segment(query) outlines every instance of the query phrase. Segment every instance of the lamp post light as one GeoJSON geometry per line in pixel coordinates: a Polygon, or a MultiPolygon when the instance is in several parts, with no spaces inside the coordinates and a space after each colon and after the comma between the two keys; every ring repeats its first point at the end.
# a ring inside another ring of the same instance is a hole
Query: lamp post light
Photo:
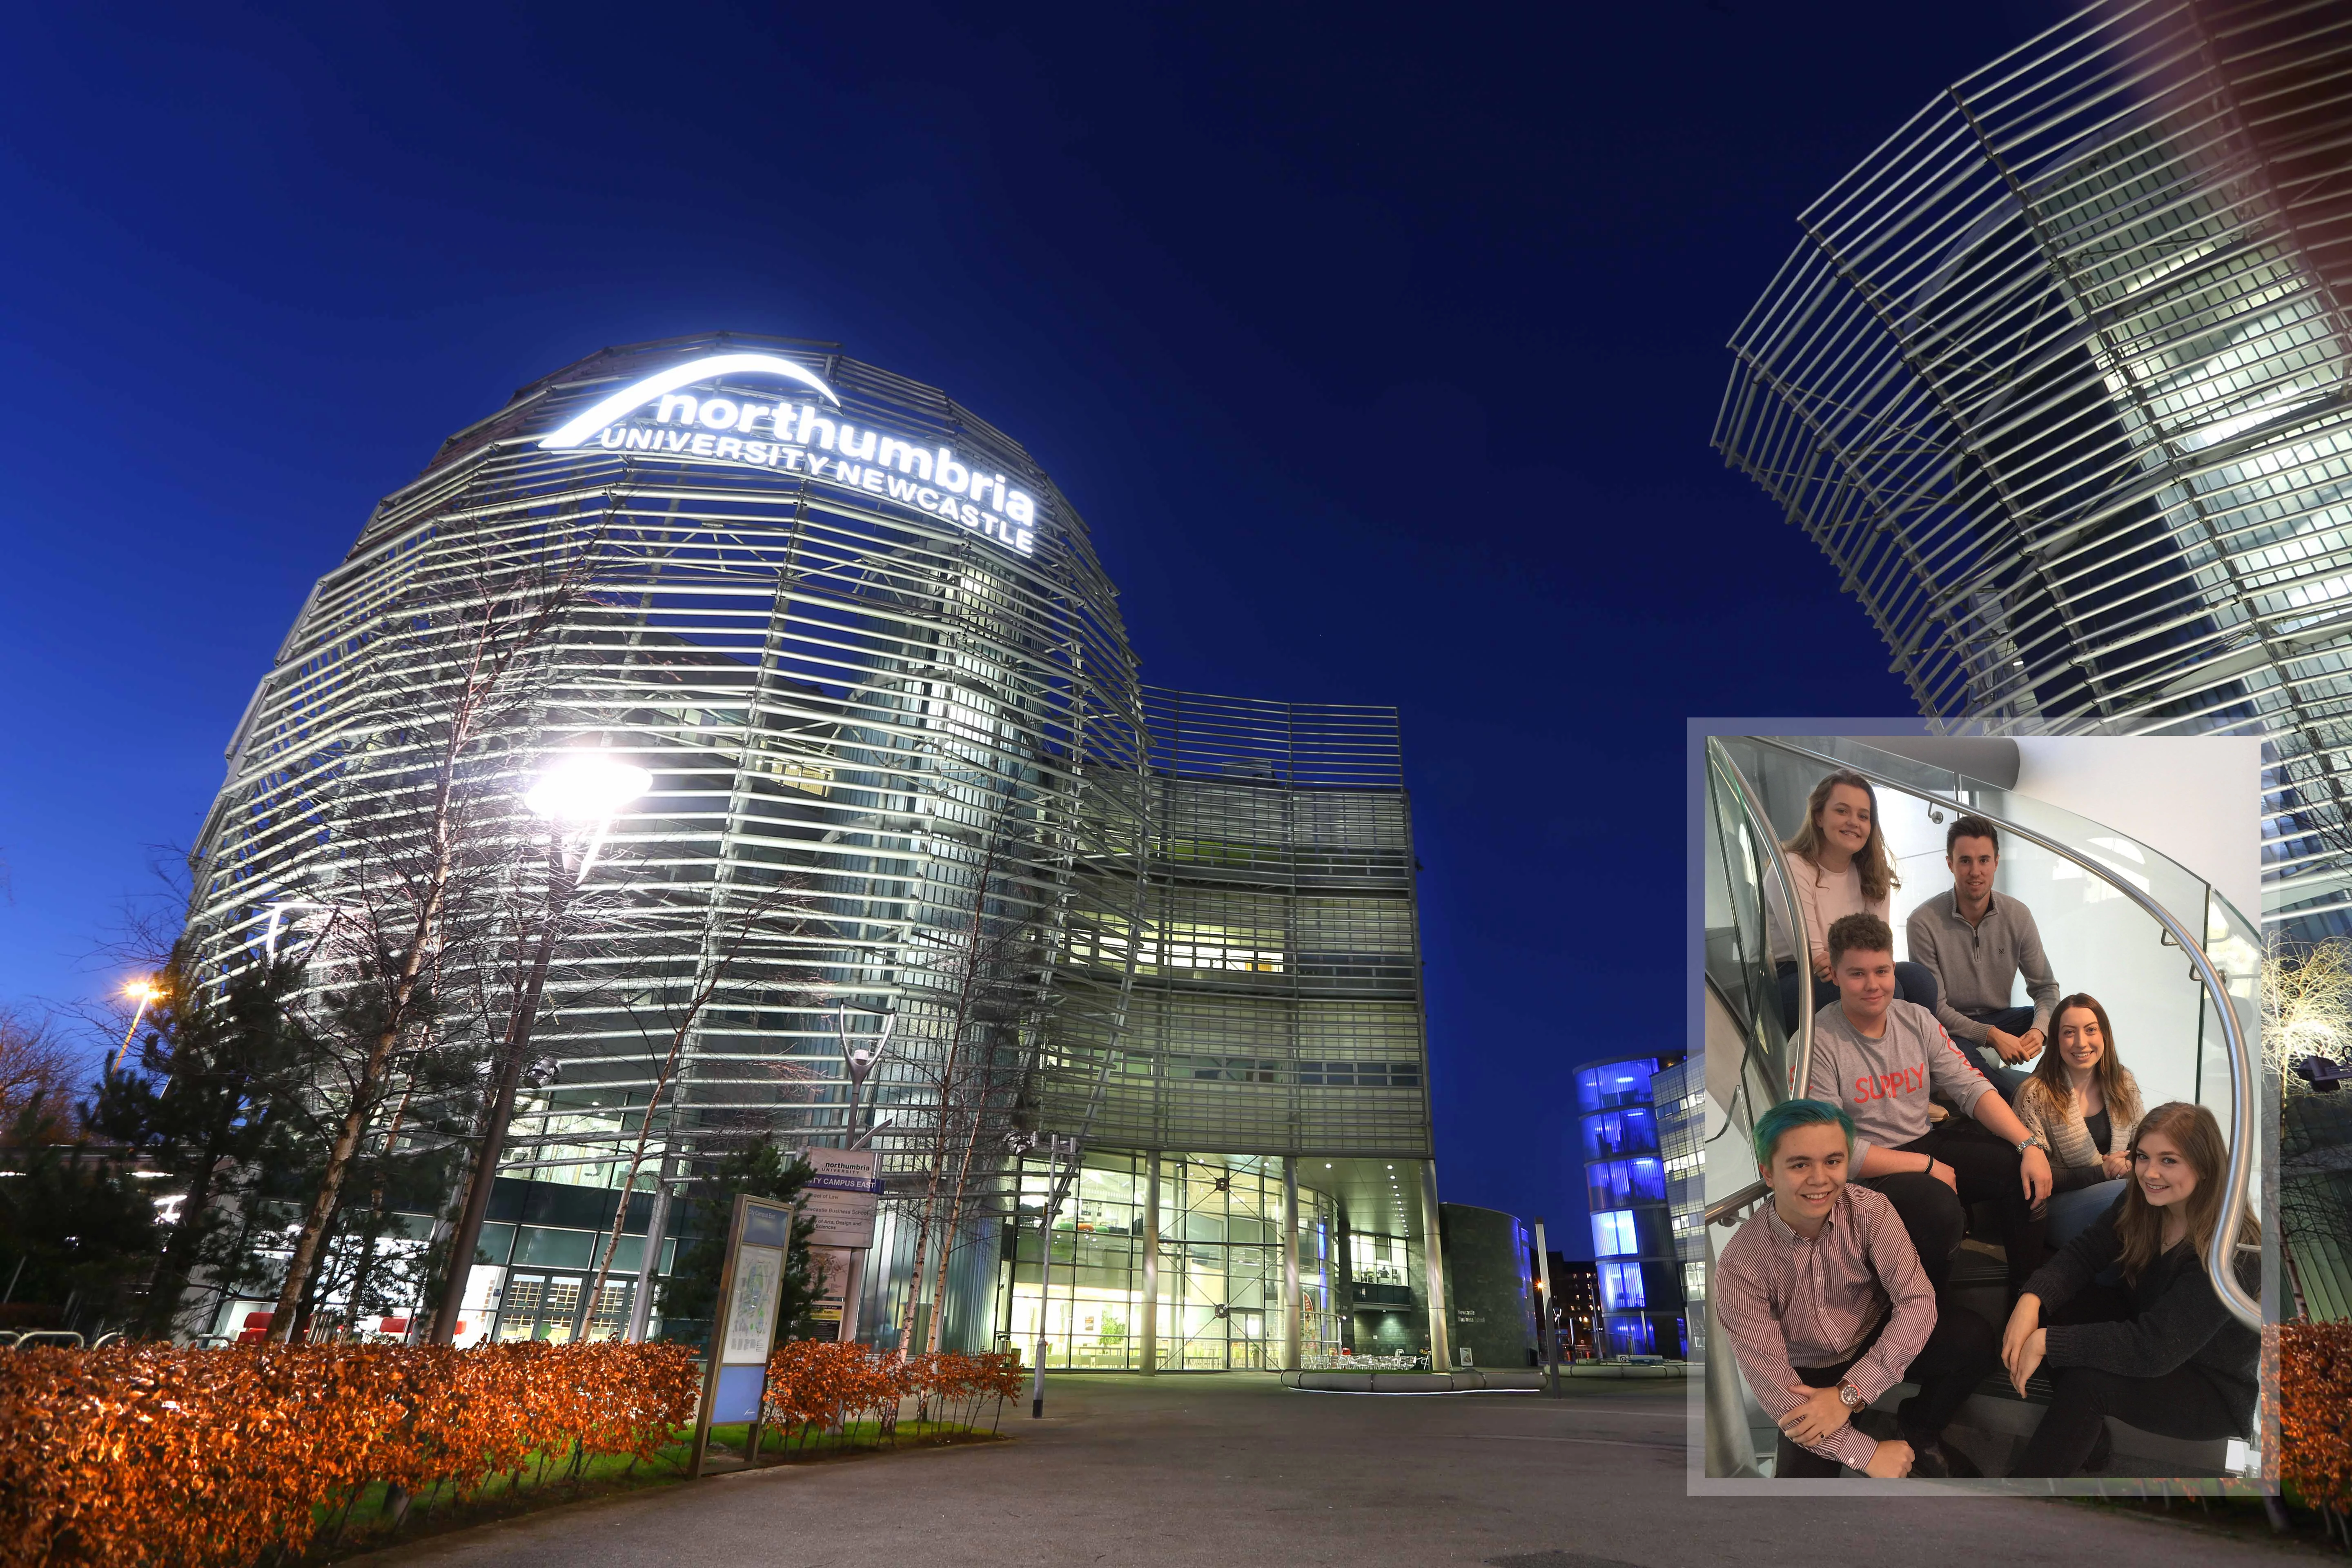
{"type": "Polygon", "coordinates": [[[649,773],[594,751],[571,752],[542,773],[522,797],[527,809],[550,824],[551,891],[530,970],[501,1044],[496,1082],[450,1256],[450,1273],[434,1320],[429,1342],[451,1343],[502,1153],[532,1029],[564,913],[579,891],[602,847],[614,816],[651,788],[649,773]],[[585,830],[583,850],[574,865],[569,850],[585,830]]]}
{"type": "Polygon", "coordinates": [[[1078,1140],[1074,1136],[1014,1131],[1006,1133],[1007,1147],[1017,1156],[1044,1147],[1047,1153],[1047,1191],[1041,1223],[1042,1269],[1036,1353],[1033,1374],[1033,1418],[1042,1418],[1045,1367],[1049,1343],[1048,1325],[1052,1264],[1052,1233],[1054,1218],[1077,1165],[1078,1140]],[[1057,1174],[1055,1168],[1057,1161],[1062,1168],[1057,1174]]]}
{"type": "Polygon", "coordinates": [[[880,1032],[867,1043],[853,1047],[848,1026],[848,1007],[845,1005],[835,1008],[832,1022],[850,1084],[850,1094],[843,1134],[845,1148],[857,1148],[877,1130],[870,1126],[863,1135],[856,1131],[856,1110],[864,1085],[886,1052],[895,1026],[896,1014],[885,1012],[880,1032]]]}
{"type": "Polygon", "coordinates": [[[1555,1398],[1559,1396],[1559,1320],[1549,1261],[1548,1242],[1544,1220],[1538,1215],[1534,1223],[1538,1289],[1542,1297],[1539,1321],[1539,1345],[1546,1363],[1549,1394],[1555,1398]]]}
{"type": "Polygon", "coordinates": [[[110,1075],[119,1073],[129,1046],[134,1037],[145,1012],[150,1005],[163,994],[162,989],[152,981],[138,981],[126,987],[123,994],[137,998],[138,1005],[129,1027],[109,1069],[110,1075]]]}

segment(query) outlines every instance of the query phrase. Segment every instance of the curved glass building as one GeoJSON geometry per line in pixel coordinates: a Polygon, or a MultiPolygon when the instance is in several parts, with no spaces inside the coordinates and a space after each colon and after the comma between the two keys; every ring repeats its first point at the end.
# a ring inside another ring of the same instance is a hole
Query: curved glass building
{"type": "Polygon", "coordinates": [[[2352,929],[2352,15],[2284,0],[2141,0],[2090,8],[1950,88],[1801,216],[1803,240],[1732,340],[1737,363],[1714,439],[1818,544],[1881,632],[1923,713],[2147,732],[2258,731],[2276,742],[2266,906],[2311,933],[2352,929]]]}
{"type": "Polygon", "coordinates": [[[1015,1125],[1080,1135],[1089,1152],[1062,1224],[1045,1330],[1073,1364],[1261,1365],[1347,1342],[1348,1247],[1376,1235],[1423,1272],[1417,1340],[1431,1351],[1424,1217],[1433,1201],[1409,835],[1394,711],[1255,703],[1146,689],[1083,520],[1020,445],[946,395],[814,342],[720,334],[605,350],[519,390],[503,409],[448,438],[420,477],[380,503],[341,564],[319,581],[248,705],[198,847],[194,925],[220,965],[335,928],[418,864],[403,826],[442,774],[450,695],[500,642],[466,640],[499,605],[552,594],[562,607],[507,650],[530,674],[488,706],[458,773],[474,856],[453,893],[439,1027],[499,1038],[553,880],[522,795],[555,753],[586,749],[644,769],[651,786],[605,825],[550,963],[471,1331],[536,1338],[612,1331],[629,1313],[624,1283],[592,1305],[566,1269],[597,1206],[543,1189],[617,1188],[639,1132],[679,1172],[761,1135],[792,1144],[845,1142],[853,1115],[840,1035],[887,1045],[861,1108],[889,1184],[859,1319],[869,1336],[906,1324],[914,1214],[935,1170],[951,1167],[976,1195],[954,1222],[944,1338],[969,1347],[1037,1333],[1037,1203],[1003,1134],[1015,1125]]]}

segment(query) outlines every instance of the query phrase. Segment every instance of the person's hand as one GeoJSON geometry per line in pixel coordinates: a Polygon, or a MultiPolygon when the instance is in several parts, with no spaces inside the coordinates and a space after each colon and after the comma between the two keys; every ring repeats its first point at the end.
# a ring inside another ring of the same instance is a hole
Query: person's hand
{"type": "Polygon", "coordinates": [[[2101,1165],[2103,1173],[2108,1180],[2127,1176],[2131,1170],[2131,1159],[2128,1153],[2115,1152],[2101,1155],[2101,1165]]]}
{"type": "Polygon", "coordinates": [[[2021,1159],[2021,1181],[2030,1203],[2038,1204],[2049,1196],[2054,1186],[2053,1173],[2046,1152],[2037,1146],[2029,1146],[2022,1152],[2021,1159]]]}
{"type": "Polygon", "coordinates": [[[1913,1450],[1907,1443],[1898,1439],[1879,1441],[1876,1450],[1864,1468],[1864,1475],[1874,1479],[1902,1479],[1909,1473],[1913,1461],[1913,1450]]]}
{"type": "Polygon", "coordinates": [[[1932,1159],[1927,1173],[1945,1184],[1957,1194],[1957,1174],[1955,1169],[1948,1164],[1932,1159]]]}
{"type": "Polygon", "coordinates": [[[2017,1342],[2012,1353],[2005,1353],[2004,1358],[2012,1386],[2021,1399],[2027,1398],[2027,1384],[2044,1358],[2046,1348],[2046,1329],[2035,1328],[2017,1342]]]}
{"type": "Polygon", "coordinates": [[[1832,980],[1832,973],[1826,952],[1822,950],[1815,950],[1812,955],[1811,965],[1814,977],[1817,982],[1826,984],[1832,980]]]}
{"type": "Polygon", "coordinates": [[[2029,1060],[2041,1053],[2047,1042],[2042,1030],[2030,1029],[2017,1038],[2024,1055],[2020,1058],[2029,1060]]]}
{"type": "Polygon", "coordinates": [[[1993,1047],[2004,1062],[2011,1065],[2029,1058],[2038,1047],[2029,1048],[2021,1038],[1998,1028],[1987,1026],[1986,1044],[1993,1047]]]}
{"type": "Polygon", "coordinates": [[[2023,1342],[2040,1327],[2041,1300],[2038,1296],[2029,1292],[2021,1295],[2004,1328],[2000,1350],[2001,1359],[2005,1366],[2012,1363],[2023,1342]]]}
{"type": "Polygon", "coordinates": [[[1796,1385],[1790,1392],[1801,1395],[1803,1402],[1783,1417],[1779,1425],[1790,1439],[1801,1446],[1816,1446],[1848,1424],[1848,1413],[1836,1385],[1819,1389],[1796,1385]]]}

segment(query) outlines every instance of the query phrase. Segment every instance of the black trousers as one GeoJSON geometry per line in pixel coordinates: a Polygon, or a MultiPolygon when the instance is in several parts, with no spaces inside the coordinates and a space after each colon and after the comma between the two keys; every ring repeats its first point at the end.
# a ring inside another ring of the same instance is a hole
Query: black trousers
{"type": "MultiPolygon", "coordinates": [[[[1919,1392],[1898,1405],[1895,1418],[1905,1440],[1916,1445],[1936,1439],[1980,1382],[1999,1364],[1999,1340],[1991,1327],[1972,1312],[1939,1308],[1937,1328],[1904,1373],[1905,1380],[1918,1385],[1919,1392]]],[[[1842,1465],[1795,1445],[1783,1432],[1778,1442],[1775,1478],[1825,1478],[1838,1475],[1842,1465]]],[[[1875,1332],[1853,1359],[1832,1366],[1796,1369],[1800,1378],[1808,1387],[1829,1387],[1841,1381],[1877,1339],[1875,1332]]]]}
{"type": "Polygon", "coordinates": [[[2046,1220],[2023,1192],[2020,1152],[1974,1121],[1955,1117],[1930,1129],[1927,1136],[1894,1149],[1895,1152],[1927,1155],[1953,1168],[1958,1192],[1923,1171],[1865,1179],[1862,1183],[1887,1198],[1903,1220],[1929,1279],[1940,1295],[1948,1282],[1953,1257],[1966,1231],[1966,1205],[1987,1200],[1997,1205],[2011,1287],[2019,1288],[2042,1262],[2046,1220]]]}
{"type": "MultiPolygon", "coordinates": [[[[2031,1072],[2009,1066],[1990,1045],[1975,1045],[1955,1039],[1955,1043],[1975,1060],[2003,1099],[2013,1107],[2018,1090],[2031,1072]]],[[[2012,1035],[2021,1035],[2032,1027],[2035,1010],[2030,1006],[1996,1009],[1958,1009],[1967,1016],[2012,1035]]]]}
{"type": "MultiPolygon", "coordinates": [[[[2064,1478],[2081,1472],[2110,1415],[2140,1430],[2179,1439],[2208,1441],[2249,1436],[2246,1423],[2233,1416],[2221,1391],[2193,1367],[2185,1365],[2158,1377],[2133,1377],[2080,1366],[2054,1369],[2054,1397],[2011,1474],[2020,1477],[2064,1478]]],[[[2134,1316],[2127,1297],[2119,1289],[2094,1285],[2043,1317],[2043,1325],[2127,1321],[2134,1316]]]]}

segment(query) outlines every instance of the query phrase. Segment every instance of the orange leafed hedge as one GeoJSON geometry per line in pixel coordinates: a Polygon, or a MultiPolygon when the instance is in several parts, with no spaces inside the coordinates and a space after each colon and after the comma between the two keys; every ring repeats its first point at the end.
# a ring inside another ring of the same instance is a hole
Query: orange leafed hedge
{"type": "Polygon", "coordinates": [[[273,1547],[290,1557],[310,1545],[319,1510],[379,1481],[417,1491],[438,1481],[469,1488],[548,1451],[653,1456],[696,1411],[700,1379],[688,1351],[671,1344],[516,1344],[476,1348],[313,1345],[203,1350],[136,1343],[88,1352],[40,1349],[0,1352],[0,1568],[85,1563],[163,1568],[242,1568],[273,1547]]]}
{"type": "Polygon", "coordinates": [[[2352,1322],[2287,1323],[2279,1330],[2281,1476],[2310,1505],[2352,1510],[2352,1322]]]}
{"type": "Polygon", "coordinates": [[[763,1412],[765,1419],[790,1426],[835,1429],[855,1421],[872,1418],[885,1427],[893,1426],[901,1399],[919,1396],[943,1408],[975,1412],[983,1401],[1018,1395],[1022,1375],[1017,1358],[1008,1354],[970,1355],[953,1352],[907,1357],[876,1352],[865,1345],[795,1340],[778,1346],[772,1354],[763,1412]]]}

